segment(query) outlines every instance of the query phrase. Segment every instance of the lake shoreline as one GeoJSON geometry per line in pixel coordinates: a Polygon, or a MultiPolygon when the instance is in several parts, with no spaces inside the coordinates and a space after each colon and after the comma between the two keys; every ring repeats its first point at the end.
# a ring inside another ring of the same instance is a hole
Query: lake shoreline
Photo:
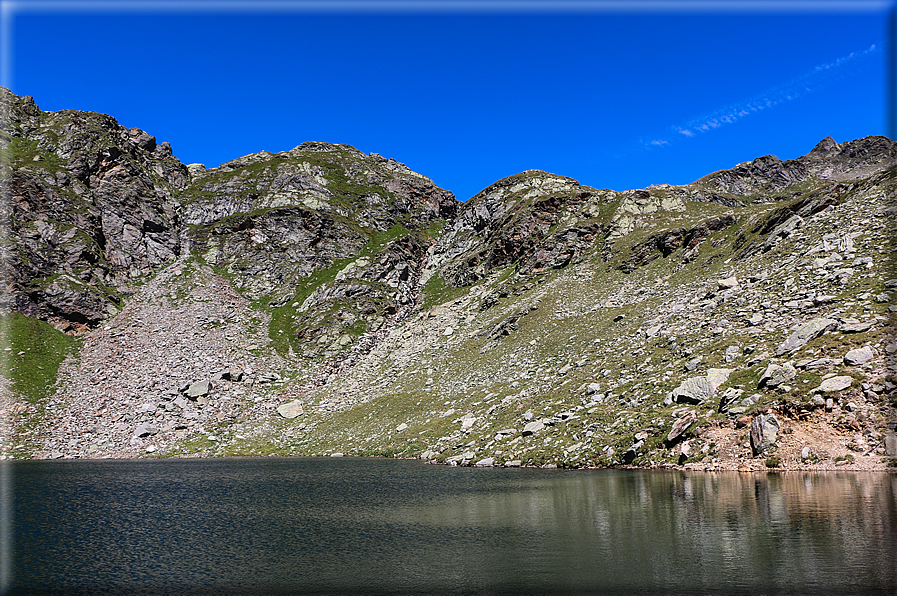
{"type": "Polygon", "coordinates": [[[688,463],[680,465],[666,463],[650,466],[619,465],[615,466],[560,466],[556,464],[537,465],[500,463],[487,465],[477,465],[476,461],[463,464],[442,462],[434,459],[426,460],[419,457],[393,457],[345,454],[331,455],[309,454],[291,454],[245,455],[223,456],[197,453],[154,456],[150,454],[133,456],[107,455],[99,458],[81,457],[50,457],[50,453],[40,453],[31,458],[5,459],[5,461],[54,461],[58,460],[107,461],[186,459],[220,460],[254,458],[308,458],[317,459],[336,458],[418,461],[427,465],[476,468],[533,469],[553,469],[570,471],[583,470],[677,471],[684,472],[740,472],[745,473],[764,472],[771,473],[868,472],[897,474],[897,466],[882,462],[867,461],[874,458],[866,456],[860,463],[845,461],[807,465],[769,467],[763,458],[738,462],[715,463],[688,463]]]}

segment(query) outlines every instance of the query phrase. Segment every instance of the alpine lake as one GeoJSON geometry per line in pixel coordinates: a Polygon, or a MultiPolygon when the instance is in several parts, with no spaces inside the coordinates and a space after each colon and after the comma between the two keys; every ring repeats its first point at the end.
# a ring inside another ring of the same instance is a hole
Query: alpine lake
{"type": "Polygon", "coordinates": [[[885,473],[772,473],[474,468],[426,465],[418,461],[350,458],[270,458],[1,461],[3,518],[0,562],[5,594],[451,594],[753,594],[897,594],[897,475],[885,473]]]}

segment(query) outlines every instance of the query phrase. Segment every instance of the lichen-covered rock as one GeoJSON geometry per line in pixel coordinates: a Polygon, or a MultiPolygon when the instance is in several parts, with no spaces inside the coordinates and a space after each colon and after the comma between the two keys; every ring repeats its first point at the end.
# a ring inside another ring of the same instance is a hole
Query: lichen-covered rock
{"type": "Polygon", "coordinates": [[[277,413],[284,418],[289,419],[295,418],[304,413],[304,409],[300,400],[292,400],[292,401],[282,404],[277,408],[277,413]]]}
{"type": "Polygon", "coordinates": [[[681,403],[697,405],[702,404],[714,396],[718,388],[725,382],[732,371],[729,369],[709,369],[706,375],[702,377],[696,377],[690,378],[682,383],[667,396],[666,401],[669,403],[681,403]]]}

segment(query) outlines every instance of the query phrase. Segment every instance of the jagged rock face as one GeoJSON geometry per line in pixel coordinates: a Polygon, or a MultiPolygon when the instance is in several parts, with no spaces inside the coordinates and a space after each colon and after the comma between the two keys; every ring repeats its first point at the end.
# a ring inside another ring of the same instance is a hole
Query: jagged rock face
{"type": "Polygon", "coordinates": [[[367,155],[350,146],[307,141],[293,150],[275,154],[261,152],[235,160],[209,171],[194,167],[192,184],[182,194],[182,217],[192,246],[209,263],[223,269],[247,298],[268,300],[268,305],[289,310],[279,314],[291,338],[290,348],[302,356],[331,355],[346,348],[361,334],[381,328],[384,318],[413,303],[426,240],[456,213],[458,202],[452,194],[398,162],[375,154],[367,155]]]}
{"type": "Polygon", "coordinates": [[[531,170],[501,180],[476,195],[465,204],[453,224],[430,251],[422,282],[438,272],[448,284],[455,287],[471,285],[496,270],[512,265],[524,274],[568,265],[607,233],[604,226],[594,219],[601,213],[601,206],[615,199],[618,194],[611,191],[600,191],[580,184],[575,180],[535,170],[531,170]]]}
{"type": "Polygon", "coordinates": [[[41,112],[30,97],[18,97],[0,88],[0,101],[9,120],[4,125],[3,150],[8,153],[10,170],[2,173],[9,182],[5,206],[9,211],[9,236],[19,241],[3,255],[8,268],[6,293],[8,306],[30,316],[50,320],[67,329],[94,325],[117,311],[121,294],[129,291],[132,278],[152,273],[172,261],[180,252],[175,194],[185,187],[188,180],[186,168],[173,156],[167,143],[159,143],[144,131],[122,127],[111,117],[96,113],[65,110],[54,113],[41,112]]]}
{"type": "Polygon", "coordinates": [[[277,305],[290,297],[314,271],[329,268],[339,261],[359,256],[363,248],[381,235],[396,236],[425,230],[454,215],[458,203],[452,194],[394,160],[365,154],[349,146],[310,142],[289,151],[276,154],[257,153],[200,173],[183,195],[183,220],[195,249],[199,250],[210,263],[223,268],[236,277],[236,284],[256,299],[269,294],[277,305]]]}
{"type": "MultiPolygon", "coordinates": [[[[378,254],[368,268],[367,280],[348,295],[366,295],[364,306],[352,305],[349,311],[376,311],[376,319],[410,301],[419,270],[420,246],[410,261],[404,247],[393,254],[391,240],[412,234],[423,237],[437,233],[446,219],[454,216],[459,202],[449,193],[397,161],[376,154],[366,155],[349,146],[310,142],[278,155],[260,151],[210,170],[199,164],[185,166],[172,156],[171,147],[140,130],[121,127],[110,115],[66,110],[56,113],[41,112],[31,98],[17,97],[4,89],[0,97],[10,118],[3,147],[9,152],[10,236],[19,239],[5,255],[9,270],[5,299],[7,308],[50,321],[66,331],[90,328],[119,311],[122,295],[132,292],[132,284],[192,250],[225,271],[245,296],[281,306],[301,292],[318,291],[306,283],[312,275],[345,264],[365,252],[378,254]]],[[[315,305],[324,311],[334,310],[336,299],[346,299],[346,292],[331,288],[330,297],[315,305]]],[[[312,283],[333,282],[326,273],[312,283]]]]}
{"type": "Polygon", "coordinates": [[[897,144],[885,136],[874,136],[839,144],[830,137],[826,137],[808,154],[794,160],[781,161],[776,156],[767,155],[739,165],[734,168],[709,175],[699,180],[698,184],[706,189],[748,196],[762,195],[777,192],[789,186],[801,183],[810,178],[825,180],[848,181],[858,180],[895,167],[897,163],[897,144]]]}
{"type": "Polygon", "coordinates": [[[429,179],[408,169],[405,165],[377,154],[367,155],[348,145],[335,145],[317,142],[306,142],[292,150],[274,154],[262,152],[239,158],[211,170],[194,168],[192,186],[184,192],[183,222],[189,226],[201,226],[240,214],[249,214],[288,207],[296,207],[348,220],[376,231],[384,232],[398,222],[410,229],[419,229],[427,226],[432,220],[452,218],[459,204],[450,192],[440,189],[429,179]]]}

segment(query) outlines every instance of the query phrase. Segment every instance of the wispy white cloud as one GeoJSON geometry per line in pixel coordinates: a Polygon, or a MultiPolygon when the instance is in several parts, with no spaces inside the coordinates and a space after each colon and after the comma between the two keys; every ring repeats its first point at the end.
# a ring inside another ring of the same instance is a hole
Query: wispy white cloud
{"type": "MultiPolygon", "coordinates": [[[[848,66],[853,66],[881,51],[880,45],[873,44],[867,49],[851,53],[834,61],[818,65],[809,71],[786,82],[776,86],[745,100],[707,114],[700,115],[683,124],[675,125],[671,127],[674,132],[689,138],[735,123],[744,118],[794,100],[830,85],[849,71],[848,66]]],[[[665,139],[659,139],[648,143],[653,146],[662,146],[670,143],[665,139]]]]}

